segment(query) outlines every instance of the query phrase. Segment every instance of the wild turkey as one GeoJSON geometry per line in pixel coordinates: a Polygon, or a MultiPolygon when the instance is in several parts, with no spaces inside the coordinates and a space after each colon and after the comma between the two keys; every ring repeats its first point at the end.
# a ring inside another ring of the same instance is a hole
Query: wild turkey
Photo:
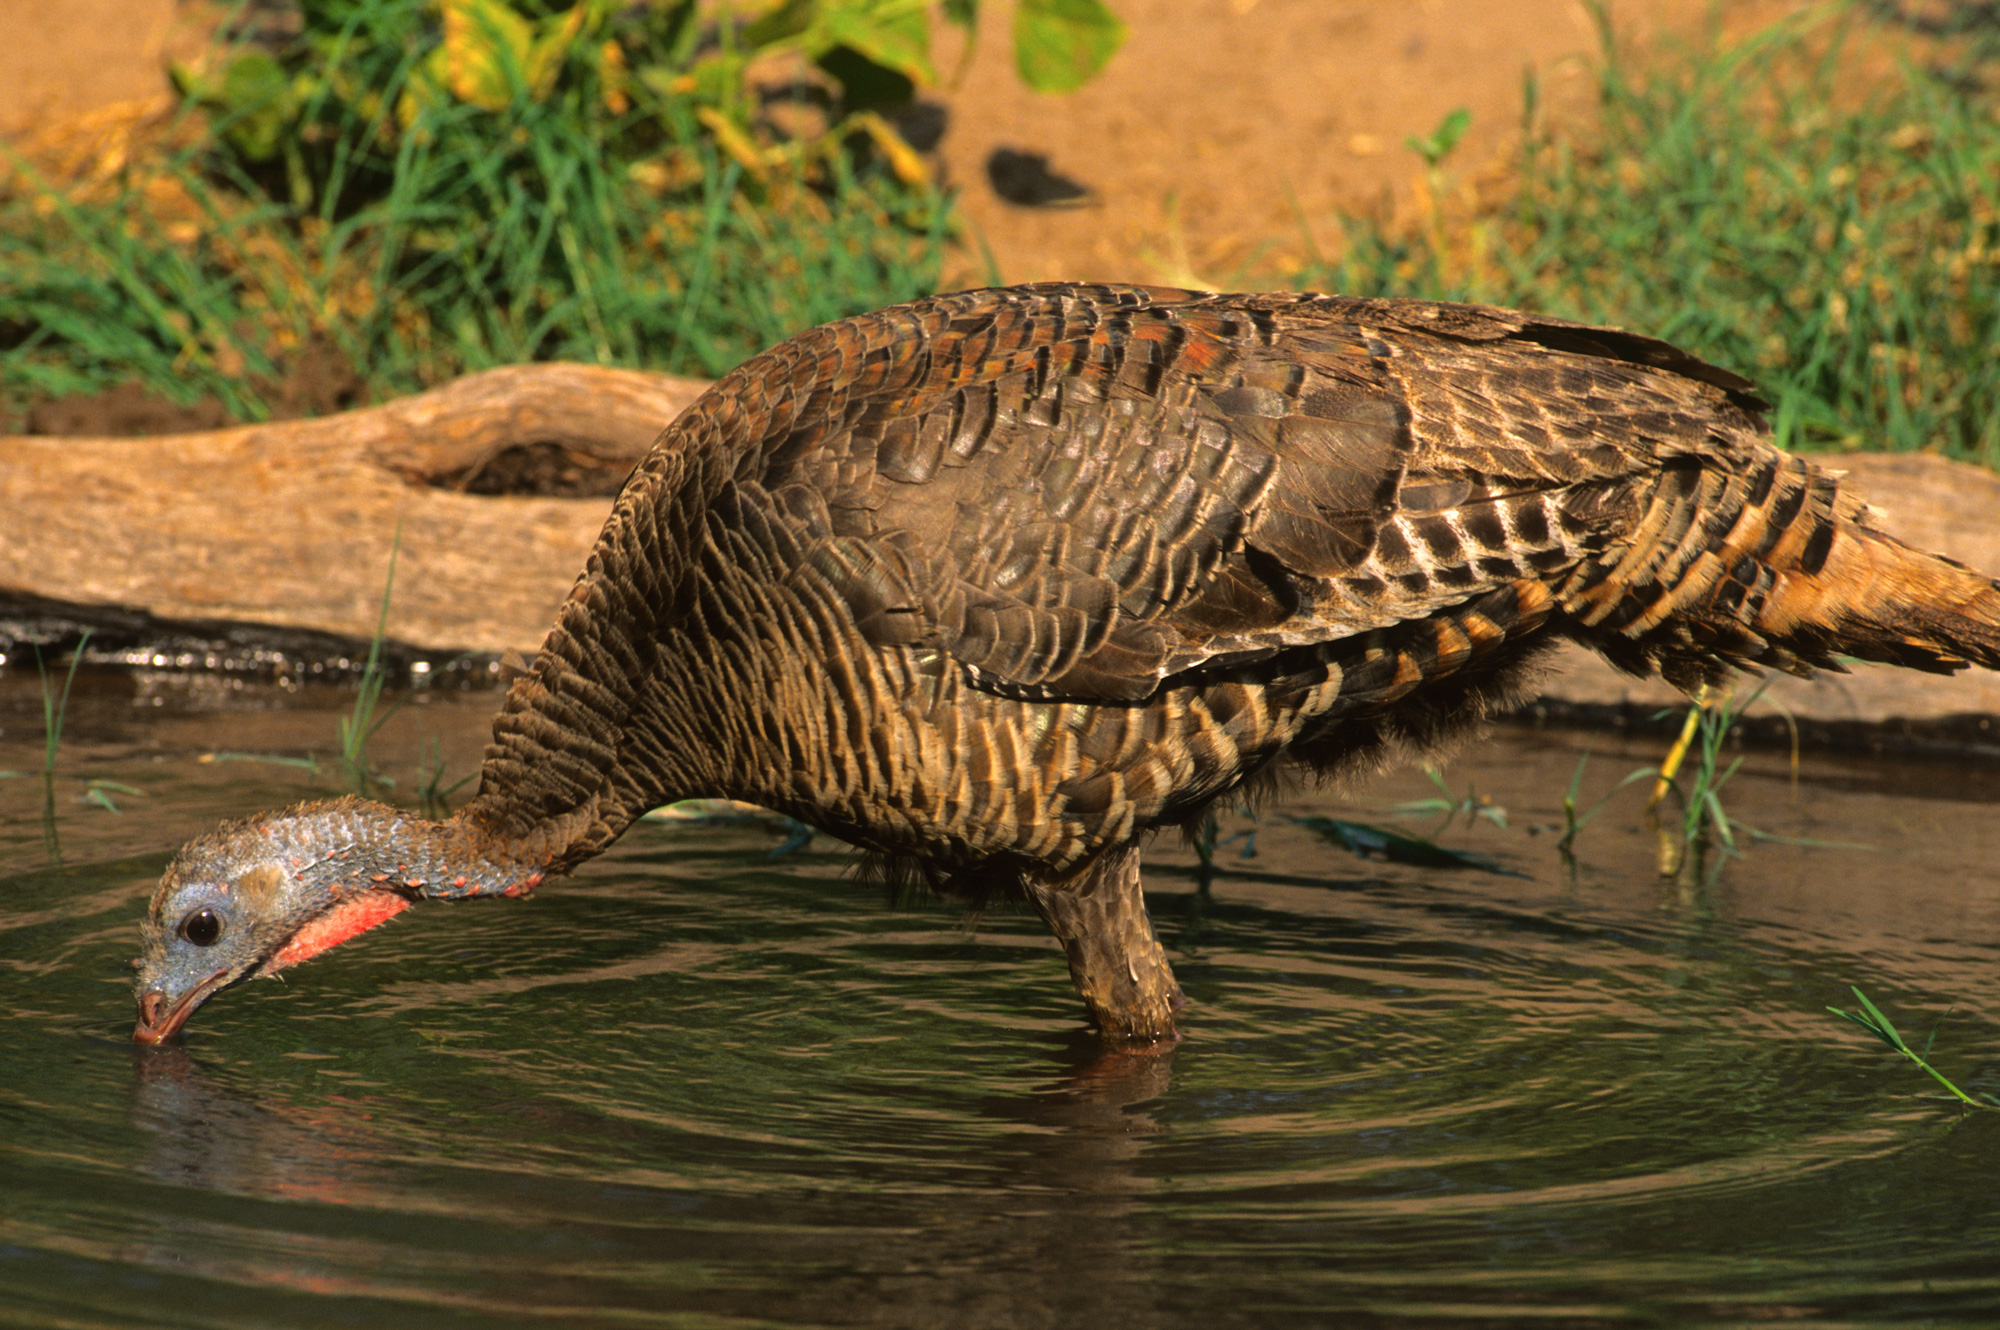
{"type": "Polygon", "coordinates": [[[2000,588],[1983,576],[1882,535],[1834,476],[1772,447],[1749,383],[1654,339],[1498,309],[1386,300],[1044,284],[939,296],[810,330],[748,361],[675,420],[632,476],[531,671],[506,696],[473,802],[444,823],[345,798],[231,824],[186,846],[165,873],[146,920],[135,1040],[160,1042],[220,987],[303,960],[396,914],[417,899],[522,894],[600,853],[648,808],[688,796],[730,796],[778,809],[864,848],[887,871],[959,897],[1025,899],[1062,939],[1076,986],[1105,1036],[1144,1041],[1171,1035],[1180,995],[1142,904],[1140,843],[1290,759],[1324,773],[1435,744],[1513,697],[1533,659],[1564,637],[1687,687],[1748,665],[1806,673],[1843,655],[1937,671],[2000,664],[2000,588]]]}

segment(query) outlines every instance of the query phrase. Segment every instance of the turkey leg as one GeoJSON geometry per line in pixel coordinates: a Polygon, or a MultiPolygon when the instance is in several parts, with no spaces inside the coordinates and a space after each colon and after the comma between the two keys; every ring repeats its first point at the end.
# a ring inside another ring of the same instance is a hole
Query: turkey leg
{"type": "Polygon", "coordinates": [[[1032,906],[1064,945],[1073,981],[1099,1030],[1108,1038],[1145,1042],[1174,1037],[1174,1013],[1184,1000],[1148,916],[1141,887],[1139,849],[1127,845],[1105,853],[1083,873],[1058,883],[1028,885],[1032,906]]]}

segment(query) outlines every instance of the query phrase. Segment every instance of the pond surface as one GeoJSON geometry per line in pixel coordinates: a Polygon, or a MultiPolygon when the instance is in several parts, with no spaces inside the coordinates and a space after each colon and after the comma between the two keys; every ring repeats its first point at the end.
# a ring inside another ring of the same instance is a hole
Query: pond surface
{"type": "MultiPolygon", "coordinates": [[[[1360,860],[1291,818],[1335,813],[1422,834],[1440,820],[1390,806],[1439,795],[1422,773],[1397,772],[1346,802],[1308,790],[1263,813],[1247,860],[1237,815],[1205,895],[1190,851],[1166,841],[1148,859],[1153,910],[1192,1002],[1180,1044],[1151,1056],[1105,1056],[1087,1037],[1056,946],[1029,915],[996,910],[972,928],[945,906],[894,907],[845,879],[846,852],[824,839],[772,859],[783,832],[761,823],[641,823],[612,853],[530,901],[427,906],[288,975],[226,994],[198,1013],[183,1047],[133,1049],[128,961],[145,897],[175,842],[213,820],[335,790],[334,717],[349,699],[130,678],[80,680],[45,821],[39,690],[17,675],[0,681],[0,768],[36,773],[0,785],[0,1323],[10,1326],[1081,1326],[1993,1324],[2000,1320],[2000,1112],[1959,1113],[1923,1073],[1824,1011],[1858,982],[1918,1041],[1948,1005],[1933,1060],[1969,1091],[1999,1092],[2000,772],[1807,758],[1794,783],[1785,754],[1753,753],[1723,793],[1731,814],[1768,833],[1868,848],[1752,843],[1705,884],[1661,883],[1640,782],[1614,794],[1563,861],[1554,828],[1581,755],[1586,808],[1662,745],[1508,727],[1441,771],[1506,811],[1439,838],[1496,860],[1510,875],[1360,860]],[[216,753],[296,759],[316,748],[322,770],[216,753]]],[[[494,696],[437,697],[399,713],[375,753],[406,798],[435,741],[449,781],[473,768],[494,696]]]]}

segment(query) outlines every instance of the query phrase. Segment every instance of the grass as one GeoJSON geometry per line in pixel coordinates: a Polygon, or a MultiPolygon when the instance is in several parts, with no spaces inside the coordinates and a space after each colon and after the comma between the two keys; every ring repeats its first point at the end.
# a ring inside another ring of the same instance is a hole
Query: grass
{"type": "Polygon", "coordinates": [[[934,290],[950,209],[933,185],[905,183],[862,148],[835,143],[819,154],[738,163],[707,130],[693,106],[635,85],[610,87],[602,68],[578,55],[557,84],[486,106],[423,92],[426,64],[421,35],[397,42],[363,38],[408,27],[415,9],[396,0],[353,0],[353,16],[314,59],[315,93],[297,112],[284,163],[261,165],[237,152],[242,119],[188,108],[148,155],[96,184],[64,187],[18,163],[0,194],[0,393],[16,402],[90,391],[133,379],[180,403],[213,396],[237,419],[268,415],[287,371],[308,351],[343,362],[380,398],[495,365],[561,359],[712,375],[805,326],[934,290]]]}
{"type": "MultiPolygon", "coordinates": [[[[1766,832],[1728,814],[1721,793],[1743,764],[1743,756],[1725,761],[1725,747],[1744,714],[1763,694],[1768,684],[1761,684],[1740,698],[1734,690],[1705,691],[1690,704],[1678,735],[1659,765],[1631,769],[1588,809],[1578,807],[1589,753],[1580,757],[1561,803],[1564,825],[1555,849],[1573,867],[1575,841],[1582,831],[1625,787],[1650,778],[1654,784],[1645,806],[1647,818],[1658,839],[1658,864],[1661,878],[1678,881],[1688,870],[1704,878],[1724,860],[1742,854],[1740,840],[1768,841],[1809,848],[1874,849],[1871,845],[1778,835],[1766,832]],[[1672,822],[1663,822],[1659,811],[1670,793],[1680,800],[1680,815],[1672,822]],[[1721,855],[1711,861],[1711,851],[1720,846],[1721,855]]],[[[1784,715],[1792,734],[1791,761],[1794,783],[1799,776],[1800,742],[1797,727],[1784,715]]]]}
{"type": "Polygon", "coordinates": [[[2000,1098],[1982,1091],[1978,1098],[1968,1095],[1927,1061],[1937,1033],[1949,1011],[1940,1016],[1925,1040],[1921,1051],[1912,1049],[1890,1021],[1859,987],[1851,987],[1860,1008],[1855,1012],[1828,1005],[1827,1011],[1866,1030],[1891,1049],[1909,1060],[1937,1081],[1964,1106],[1975,1108],[2000,1108],[2000,1098]]]}
{"type": "MultiPolygon", "coordinates": [[[[337,719],[339,760],[348,785],[358,795],[369,796],[394,785],[394,781],[380,772],[368,756],[368,746],[387,723],[414,694],[415,688],[385,707],[381,704],[388,674],[382,660],[401,540],[401,526],[394,535],[379,613],[357,689],[356,701],[349,714],[337,719]]],[[[428,759],[418,761],[417,796],[424,815],[437,818],[449,814],[449,797],[473,778],[470,774],[446,786],[444,782],[446,768],[438,741],[432,738],[428,759]]]]}
{"type": "Polygon", "coordinates": [[[1975,80],[1906,66],[1881,79],[1857,77],[1856,40],[1868,20],[1842,5],[1729,45],[1716,41],[1634,68],[1605,26],[1594,130],[1571,141],[1538,128],[1534,85],[1528,87],[1523,145],[1506,188],[1480,200],[1467,189],[1453,194],[1438,164],[1440,135],[1423,142],[1428,205],[1401,221],[1347,219],[1338,249],[1295,274],[1302,288],[1489,302],[1628,327],[1665,338],[1756,380],[1775,405],[1782,443],[1810,449],[1928,449],[1992,466],[2000,465],[2000,171],[2000,110],[1975,80]]]}
{"type": "Polygon", "coordinates": [[[1591,756],[1587,750],[1579,759],[1561,803],[1564,820],[1563,833],[1556,843],[1557,852],[1565,862],[1574,867],[1574,844],[1581,832],[1611,801],[1613,797],[1629,785],[1650,776],[1658,777],[1658,768],[1639,768],[1628,773],[1587,809],[1579,810],[1583,776],[1591,756]]]}
{"type": "MultiPolygon", "coordinates": [[[[42,822],[46,850],[51,863],[60,863],[61,857],[56,815],[56,769],[70,696],[91,634],[87,629],[79,638],[72,651],[70,663],[59,693],[55,688],[39,647],[35,651],[42,696],[44,727],[44,745],[41,775],[43,790],[42,822]]],[[[115,814],[120,812],[115,796],[141,796],[144,792],[126,783],[103,778],[90,778],[85,783],[83,799],[115,814]]],[[[0,770],[0,779],[19,778],[28,773],[0,770]]]]}
{"type": "Polygon", "coordinates": [[[1699,696],[1690,707],[1680,734],[1657,770],[1633,772],[1631,776],[1655,775],[1656,783],[1647,805],[1648,814],[1655,816],[1668,791],[1678,789],[1676,782],[1688,754],[1695,757],[1678,827],[1671,832],[1662,827],[1660,867],[1662,877],[1674,877],[1686,863],[1700,863],[1713,841],[1720,841],[1725,856],[1737,854],[1736,825],[1728,815],[1720,793],[1743,763],[1742,755],[1723,765],[1723,748],[1738,719],[1766,690],[1761,686],[1740,701],[1733,690],[1699,696]]]}
{"type": "Polygon", "coordinates": [[[52,808],[56,759],[60,746],[69,698],[90,634],[87,630],[82,634],[73,650],[69,667],[59,695],[53,689],[38,646],[35,651],[38,671],[40,675],[44,718],[44,756],[42,774],[49,803],[52,808]]]}
{"type": "Polygon", "coordinates": [[[401,706],[401,700],[385,709],[379,706],[387,675],[381,660],[401,539],[400,525],[394,537],[377,621],[359,682],[355,704],[349,715],[338,718],[337,729],[341,766],[354,792],[367,797],[378,786],[392,783],[375,771],[367,756],[367,746],[401,706]]]}
{"type": "MultiPolygon", "coordinates": [[[[336,753],[342,785],[362,797],[376,797],[395,787],[396,780],[382,772],[370,756],[370,746],[385,726],[432,676],[427,674],[409,691],[384,706],[383,697],[389,682],[389,670],[383,659],[401,540],[400,526],[393,538],[377,620],[358,681],[355,699],[347,714],[336,718],[336,753]]],[[[432,736],[427,752],[418,759],[415,791],[421,812],[429,818],[449,815],[449,798],[473,779],[477,772],[446,784],[446,766],[438,740],[432,736]]],[[[315,756],[291,757],[257,753],[218,751],[204,759],[212,761],[248,761],[293,767],[318,776],[322,767],[315,756]]],[[[122,792],[137,793],[124,786],[122,792]]]]}

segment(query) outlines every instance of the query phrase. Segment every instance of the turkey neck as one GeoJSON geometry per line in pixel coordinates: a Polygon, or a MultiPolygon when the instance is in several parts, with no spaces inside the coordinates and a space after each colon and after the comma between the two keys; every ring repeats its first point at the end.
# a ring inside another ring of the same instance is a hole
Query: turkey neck
{"type": "Polygon", "coordinates": [[[293,861],[314,866],[309,871],[346,886],[370,886],[442,899],[495,895],[512,896],[531,891],[545,875],[532,846],[496,840],[481,827],[456,818],[439,823],[370,801],[347,798],[301,807],[272,822],[268,835],[293,861]]]}
{"type": "Polygon", "coordinates": [[[530,671],[510,688],[486,753],[478,795],[458,817],[469,830],[507,848],[507,854],[564,871],[600,852],[648,809],[681,798],[740,794],[717,786],[717,766],[708,754],[688,751],[689,717],[662,714],[664,698],[699,698],[704,690],[679,686],[706,663],[685,655],[668,659],[662,644],[695,604],[694,576],[716,502],[734,483],[760,478],[774,449],[811,445],[799,432],[810,422],[838,419],[853,399],[900,388],[926,371],[921,348],[952,311],[946,301],[931,309],[889,311],[796,338],[736,368],[673,422],[626,483],[588,561],[530,671]]]}
{"type": "Polygon", "coordinates": [[[641,722],[643,691],[662,666],[659,643],[667,624],[682,611],[703,508],[723,481],[701,462],[714,453],[713,443],[677,424],[628,480],[577,583],[572,589],[530,670],[509,688],[483,762],[478,796],[457,816],[470,835],[504,847],[507,854],[564,871],[604,849],[648,808],[686,795],[687,777],[672,755],[651,742],[641,722]]]}

